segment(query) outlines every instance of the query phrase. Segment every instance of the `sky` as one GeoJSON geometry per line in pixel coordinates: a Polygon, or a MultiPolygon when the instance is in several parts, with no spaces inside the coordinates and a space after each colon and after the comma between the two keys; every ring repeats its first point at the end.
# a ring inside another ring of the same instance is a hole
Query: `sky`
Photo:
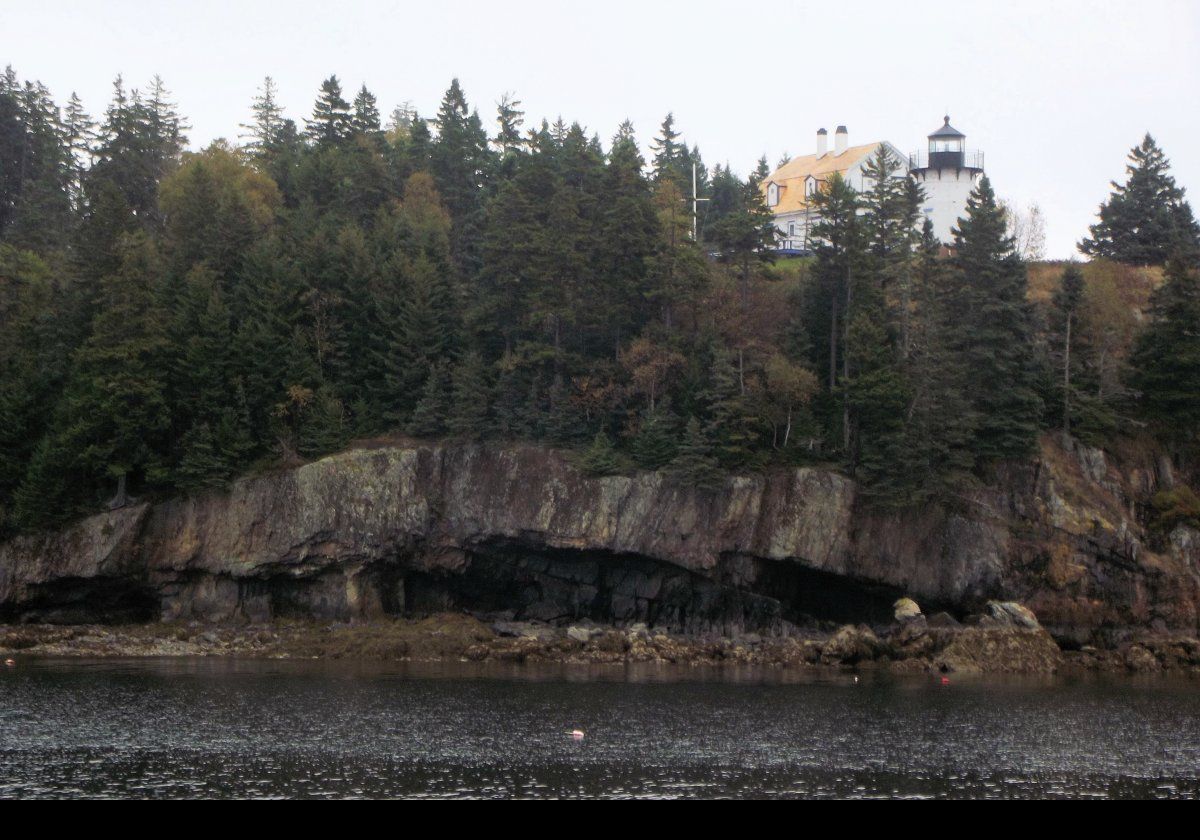
{"type": "Polygon", "coordinates": [[[948,113],[970,148],[983,150],[996,194],[1021,206],[1038,203],[1046,219],[1048,257],[1069,258],[1115,179],[1123,179],[1126,154],[1148,130],[1158,140],[1193,202],[1200,193],[1200,4],[1194,0],[1053,2],[902,2],[775,0],[769,3],[606,0],[590,4],[563,2],[334,2],[59,0],[53,3],[0,0],[0,64],[12,64],[21,79],[40,79],[61,103],[75,90],[94,116],[102,114],[117,73],[132,87],[146,87],[155,73],[162,76],[191,125],[189,136],[194,150],[219,137],[234,139],[264,76],[274,77],[289,115],[299,121],[308,114],[321,80],[336,73],[349,94],[365,82],[385,112],[405,100],[431,117],[451,79],[457,77],[490,129],[500,96],[512,91],[523,103],[528,122],[545,117],[579,121],[607,142],[623,119],[631,119],[645,147],[668,111],[708,164],[723,163],[746,175],[763,153],[773,166],[784,154],[812,153],[817,129],[847,125],[851,144],[887,139],[903,150],[917,150],[948,113]]]}

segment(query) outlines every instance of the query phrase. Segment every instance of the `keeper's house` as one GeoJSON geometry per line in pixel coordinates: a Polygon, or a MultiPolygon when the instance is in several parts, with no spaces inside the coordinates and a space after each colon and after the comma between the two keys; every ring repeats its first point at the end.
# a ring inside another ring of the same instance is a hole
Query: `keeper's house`
{"type": "Polygon", "coordinates": [[[902,170],[925,188],[926,200],[921,210],[933,223],[935,235],[944,243],[951,242],[951,230],[965,210],[967,197],[983,172],[983,153],[964,149],[965,136],[952,127],[947,116],[944,125],[928,136],[928,150],[906,155],[888,141],[878,141],[850,147],[846,126],[837,126],[833,146],[829,148],[827,131],[822,128],[816,134],[816,153],[793,158],[773,172],[762,184],[766,204],[773,214],[779,234],[776,247],[783,254],[806,254],[812,251],[810,232],[817,216],[810,206],[809,197],[825,185],[834,173],[838,173],[859,192],[871,189],[872,181],[863,170],[881,146],[886,146],[901,164],[902,170]]]}

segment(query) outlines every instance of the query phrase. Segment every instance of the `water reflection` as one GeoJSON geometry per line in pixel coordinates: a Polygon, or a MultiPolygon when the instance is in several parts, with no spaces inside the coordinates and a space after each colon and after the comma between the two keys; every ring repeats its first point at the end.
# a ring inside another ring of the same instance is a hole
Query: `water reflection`
{"type": "Polygon", "coordinates": [[[303,796],[541,797],[606,796],[1200,797],[1200,693],[1195,682],[956,680],[948,687],[935,680],[787,674],[776,671],[554,666],[542,667],[455,663],[441,665],[191,659],[119,661],[26,661],[0,675],[0,796],[303,796]],[[580,742],[566,734],[578,726],[588,733],[580,742]]]}

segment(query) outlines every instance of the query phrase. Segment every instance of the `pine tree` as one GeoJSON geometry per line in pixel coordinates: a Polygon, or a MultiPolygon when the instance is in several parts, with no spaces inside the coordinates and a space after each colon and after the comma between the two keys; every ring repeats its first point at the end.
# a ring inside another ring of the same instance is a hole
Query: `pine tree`
{"type": "MultiPolygon", "coordinates": [[[[35,446],[46,434],[68,370],[71,350],[78,339],[68,288],[52,265],[33,254],[0,244],[0,330],[0,511],[7,507],[12,495],[23,479],[35,446]]],[[[4,531],[4,514],[0,512],[0,531],[4,531]]]]}
{"type": "Polygon", "coordinates": [[[521,127],[524,123],[524,112],[520,110],[521,102],[510,93],[506,92],[497,104],[497,120],[498,130],[494,142],[503,156],[507,156],[520,150],[524,142],[521,131],[521,127]]]}
{"type": "Polygon", "coordinates": [[[83,184],[86,167],[91,164],[93,146],[96,138],[96,125],[85,109],[76,93],[72,92],[64,113],[63,126],[63,140],[69,153],[71,170],[70,189],[72,204],[78,210],[83,206],[83,184]]]}
{"type": "Polygon", "coordinates": [[[376,139],[380,139],[382,133],[381,118],[376,98],[363,84],[356,96],[353,105],[353,114],[350,120],[350,126],[353,133],[376,139]]]}
{"type": "Polygon", "coordinates": [[[954,232],[956,253],[955,264],[964,291],[954,351],[960,353],[967,364],[968,392],[979,420],[972,449],[981,463],[1025,457],[1034,451],[1042,406],[1036,388],[1039,360],[1035,357],[1031,313],[1026,297],[1027,282],[1026,271],[1007,236],[1003,209],[998,206],[989,180],[985,175],[969,197],[966,214],[954,232]]]}
{"type": "Polygon", "coordinates": [[[88,340],[74,356],[70,378],[63,396],[61,431],[69,448],[76,452],[92,486],[102,487],[108,478],[117,480],[119,504],[127,482],[160,483],[165,477],[166,436],[171,424],[165,373],[167,348],[166,319],[152,291],[162,268],[156,251],[143,234],[129,238],[123,246],[122,269],[104,279],[88,340]]]}
{"type": "Polygon", "coordinates": [[[314,104],[312,118],[306,121],[306,133],[313,143],[321,145],[336,145],[349,136],[352,122],[350,105],[343,97],[340,83],[335,74],[321,83],[320,93],[314,104]]]}
{"type": "Polygon", "coordinates": [[[585,299],[586,310],[581,317],[589,333],[600,336],[614,358],[622,341],[638,332],[651,311],[648,305],[650,270],[659,239],[658,220],[649,186],[643,174],[644,162],[634,137],[632,125],[625,122],[614,138],[601,189],[597,223],[592,230],[592,267],[595,278],[595,288],[585,299]]]}
{"type": "Polygon", "coordinates": [[[488,416],[490,401],[490,392],[485,365],[480,355],[472,350],[465,355],[454,368],[452,379],[452,389],[448,427],[451,434],[457,437],[472,440],[484,437],[490,430],[488,426],[488,416]]]}
{"type": "Polygon", "coordinates": [[[1084,286],[1084,276],[1076,265],[1070,264],[1063,273],[1059,287],[1055,292],[1052,302],[1060,326],[1061,354],[1061,399],[1062,405],[1061,426],[1065,446],[1071,431],[1072,361],[1072,345],[1073,333],[1077,333],[1078,314],[1083,302],[1084,286]]]}
{"type": "Polygon", "coordinates": [[[1148,133],[1140,145],[1131,150],[1126,170],[1127,179],[1124,185],[1113,182],[1113,193],[1099,208],[1099,222],[1089,228],[1092,235],[1079,243],[1080,250],[1085,254],[1137,265],[1163,264],[1176,250],[1192,262],[1200,257],[1200,230],[1184,192],[1169,174],[1169,161],[1148,133]]]}
{"type": "Polygon", "coordinates": [[[859,478],[868,498],[891,505],[904,505],[917,500],[920,475],[912,470],[905,418],[911,397],[892,344],[883,325],[885,320],[881,305],[861,306],[851,319],[850,376],[844,384],[851,416],[853,448],[848,455],[853,474],[859,478]]]}
{"type": "Polygon", "coordinates": [[[668,473],[676,480],[701,490],[714,490],[723,483],[723,475],[712,452],[712,447],[703,430],[699,420],[693,416],[688,419],[683,439],[676,456],[669,465],[668,473]]]}
{"type": "Polygon", "coordinates": [[[919,494],[926,498],[944,498],[952,495],[968,482],[976,460],[971,448],[978,419],[971,403],[970,380],[965,359],[957,350],[961,334],[961,319],[968,310],[963,300],[966,290],[962,275],[939,257],[940,244],[933,233],[932,223],[926,218],[913,274],[914,315],[905,365],[913,393],[906,433],[909,458],[913,474],[921,479],[919,494]]]}
{"type": "Polygon", "coordinates": [[[588,449],[584,451],[580,459],[580,467],[586,475],[599,477],[620,473],[620,462],[611,439],[602,431],[597,433],[588,449]]]}
{"type": "Polygon", "coordinates": [[[182,456],[176,472],[176,479],[179,486],[190,493],[223,486],[232,472],[232,466],[219,454],[212,430],[207,423],[201,423],[192,427],[183,437],[181,443],[182,456]]]}
{"type": "Polygon", "coordinates": [[[710,376],[711,386],[707,395],[710,415],[705,434],[720,464],[727,469],[736,469],[752,463],[759,438],[756,418],[745,387],[744,360],[741,353],[732,353],[721,346],[714,350],[710,376]]]}
{"type": "Polygon", "coordinates": [[[76,460],[78,455],[60,435],[49,434],[37,442],[32,451],[24,477],[14,494],[11,517],[12,525],[21,530],[40,530],[58,527],[86,508],[80,505],[79,488],[75,482],[77,475],[76,460]]]}
{"type": "Polygon", "coordinates": [[[251,106],[253,117],[251,123],[240,125],[249,141],[246,145],[252,156],[261,160],[269,159],[279,152],[285,121],[284,110],[277,100],[277,86],[271,76],[266,76],[260,89],[251,106]]]}
{"type": "Polygon", "coordinates": [[[680,135],[674,128],[674,114],[668,113],[661,125],[659,135],[651,142],[652,164],[655,180],[660,182],[667,179],[674,180],[681,190],[686,183],[690,188],[690,172],[683,172],[684,158],[688,147],[679,140],[680,135]]]}
{"type": "Polygon", "coordinates": [[[323,455],[341,449],[348,440],[350,431],[343,404],[332,388],[327,385],[323,385],[316,390],[299,426],[298,441],[298,452],[307,457],[323,455]]]}
{"type": "Polygon", "coordinates": [[[119,75],[114,82],[114,94],[100,130],[95,162],[88,174],[88,193],[93,182],[107,180],[119,190],[125,202],[145,227],[155,228],[161,221],[157,205],[158,181],[179,163],[186,141],[184,121],[176,111],[161,80],[157,77],[153,80],[150,98],[146,101],[136,89],[127,93],[122,79],[119,75]]]}
{"type": "Polygon", "coordinates": [[[421,396],[416,405],[409,422],[408,429],[409,433],[418,437],[433,437],[443,434],[447,429],[447,420],[450,409],[450,384],[443,364],[439,362],[431,365],[425,380],[421,396]]]}
{"type": "Polygon", "coordinates": [[[1200,274],[1177,255],[1168,264],[1163,285],[1155,292],[1152,300],[1151,321],[1139,337],[1132,358],[1132,382],[1141,395],[1140,404],[1144,415],[1160,424],[1174,442],[1194,446],[1200,438],[1200,308],[1200,274]]]}
{"type": "Polygon", "coordinates": [[[471,276],[479,269],[484,190],[493,164],[486,133],[477,112],[470,110],[458,80],[454,78],[442,101],[437,118],[438,135],[430,150],[430,171],[453,220],[452,239],[454,259],[464,275],[471,276]]]}
{"type": "MultiPolygon", "coordinates": [[[[834,173],[826,184],[809,196],[809,205],[816,218],[809,235],[816,251],[816,293],[810,299],[809,334],[828,336],[820,344],[814,361],[826,369],[827,395],[832,398],[840,382],[848,377],[850,329],[857,275],[863,267],[863,232],[860,217],[861,200],[856,190],[838,173],[834,173]]],[[[831,439],[841,439],[841,449],[849,450],[851,432],[847,405],[843,399],[839,416],[830,400],[826,405],[826,419],[831,439]]]]}
{"type": "Polygon", "coordinates": [[[573,397],[572,391],[561,375],[556,375],[547,393],[548,403],[544,411],[538,396],[535,382],[534,398],[531,402],[538,414],[534,426],[542,428],[544,436],[558,446],[572,446],[585,439],[586,429],[582,416],[573,397]]]}
{"type": "Polygon", "coordinates": [[[644,469],[655,470],[663,468],[675,458],[678,452],[678,420],[667,408],[660,406],[654,409],[647,409],[642,413],[637,432],[632,441],[632,451],[636,463],[644,469]]]}

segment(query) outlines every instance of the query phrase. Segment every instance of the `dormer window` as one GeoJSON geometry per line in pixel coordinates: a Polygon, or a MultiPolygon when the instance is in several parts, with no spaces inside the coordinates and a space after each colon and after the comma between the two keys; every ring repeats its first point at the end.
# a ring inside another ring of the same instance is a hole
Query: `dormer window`
{"type": "Polygon", "coordinates": [[[816,178],[810,175],[805,182],[805,193],[806,197],[812,196],[817,190],[817,182],[816,178]]]}
{"type": "Polygon", "coordinates": [[[767,202],[768,206],[773,207],[779,203],[779,186],[773,182],[768,185],[767,194],[767,202]]]}

